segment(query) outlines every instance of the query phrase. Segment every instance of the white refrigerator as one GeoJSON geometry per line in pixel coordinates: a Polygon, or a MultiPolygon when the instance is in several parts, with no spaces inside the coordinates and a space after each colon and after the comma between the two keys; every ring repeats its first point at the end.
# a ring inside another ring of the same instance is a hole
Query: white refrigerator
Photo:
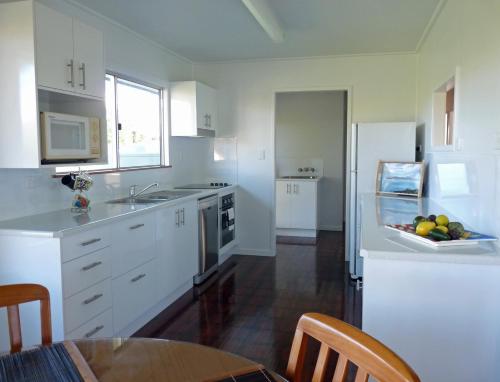
{"type": "Polygon", "coordinates": [[[350,145],[350,172],[349,176],[350,183],[348,199],[347,230],[347,237],[346,250],[348,255],[351,278],[357,279],[363,276],[363,263],[359,253],[360,245],[361,215],[360,196],[364,193],[376,193],[376,174],[379,160],[390,161],[415,161],[416,153],[416,123],[412,122],[404,123],[361,123],[353,124],[350,145]]]}

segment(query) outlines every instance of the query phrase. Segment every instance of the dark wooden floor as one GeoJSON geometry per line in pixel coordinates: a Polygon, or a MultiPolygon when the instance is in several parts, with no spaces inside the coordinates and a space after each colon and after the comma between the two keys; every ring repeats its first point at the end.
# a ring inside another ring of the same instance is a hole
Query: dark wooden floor
{"type": "Polygon", "coordinates": [[[316,245],[278,244],[276,257],[232,256],[226,263],[226,268],[212,284],[197,297],[195,291],[190,291],[135,335],[200,343],[238,354],[258,362],[279,373],[284,373],[296,324],[301,314],[308,312],[320,312],[342,319],[359,327],[361,323],[361,295],[349,280],[344,259],[344,233],[321,232],[316,245]]]}

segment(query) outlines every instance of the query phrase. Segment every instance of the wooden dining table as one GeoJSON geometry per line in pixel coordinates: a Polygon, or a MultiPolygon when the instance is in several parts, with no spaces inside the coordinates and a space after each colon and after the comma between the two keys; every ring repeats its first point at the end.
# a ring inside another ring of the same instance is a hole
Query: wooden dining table
{"type": "Polygon", "coordinates": [[[235,381],[230,377],[262,373],[263,377],[259,379],[245,379],[245,381],[286,381],[274,372],[265,370],[263,366],[240,356],[198,344],[158,339],[132,338],[114,338],[110,339],[90,339],[70,341],[65,342],[66,347],[85,381],[115,382],[142,381],[156,382],[205,381],[235,381]]]}

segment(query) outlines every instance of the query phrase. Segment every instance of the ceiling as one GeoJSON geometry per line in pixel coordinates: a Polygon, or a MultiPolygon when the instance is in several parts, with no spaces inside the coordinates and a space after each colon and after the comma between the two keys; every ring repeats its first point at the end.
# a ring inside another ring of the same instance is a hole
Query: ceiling
{"type": "Polygon", "coordinates": [[[113,0],[73,0],[122,24],[154,41],[195,62],[274,58],[401,52],[414,51],[440,0],[269,0],[268,3],[284,33],[284,42],[274,43],[240,0],[149,0],[135,1],[113,0]]]}

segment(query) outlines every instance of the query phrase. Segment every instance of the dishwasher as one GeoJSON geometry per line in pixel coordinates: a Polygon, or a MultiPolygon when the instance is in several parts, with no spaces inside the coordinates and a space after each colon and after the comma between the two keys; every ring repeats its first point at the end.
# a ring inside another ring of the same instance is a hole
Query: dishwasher
{"type": "Polygon", "coordinates": [[[218,218],[219,214],[218,207],[218,195],[213,195],[198,200],[199,241],[199,267],[198,274],[194,278],[194,284],[198,285],[202,283],[212,274],[218,270],[218,240],[219,226],[218,218]]]}

